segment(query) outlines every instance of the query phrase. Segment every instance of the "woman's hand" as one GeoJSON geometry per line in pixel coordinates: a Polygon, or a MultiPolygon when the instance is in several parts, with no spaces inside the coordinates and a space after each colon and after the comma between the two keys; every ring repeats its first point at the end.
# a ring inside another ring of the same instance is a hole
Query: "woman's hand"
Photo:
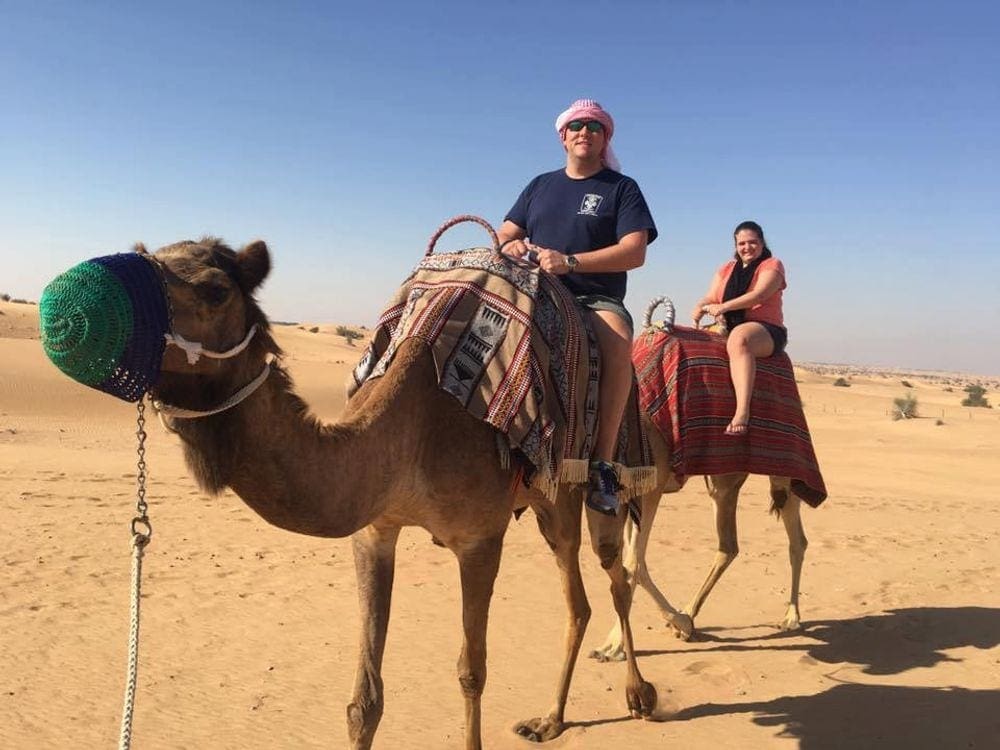
{"type": "Polygon", "coordinates": [[[710,303],[703,306],[702,309],[704,313],[709,315],[716,319],[720,318],[723,314],[723,304],[710,303]]]}
{"type": "Polygon", "coordinates": [[[704,309],[704,305],[702,303],[698,303],[693,309],[691,315],[695,328],[700,328],[700,322],[705,313],[704,309]]]}

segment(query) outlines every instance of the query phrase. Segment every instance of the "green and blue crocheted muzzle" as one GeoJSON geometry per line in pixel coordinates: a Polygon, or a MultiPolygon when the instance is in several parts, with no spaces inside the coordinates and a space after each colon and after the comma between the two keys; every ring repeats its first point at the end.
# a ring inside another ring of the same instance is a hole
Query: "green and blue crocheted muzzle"
{"type": "Polygon", "coordinates": [[[130,402],[138,401],[155,383],[159,375],[170,322],[169,310],[164,286],[155,262],[147,254],[125,253],[100,257],[83,262],[55,278],[44,290],[39,306],[42,345],[46,354],[62,372],[77,381],[130,402]]]}

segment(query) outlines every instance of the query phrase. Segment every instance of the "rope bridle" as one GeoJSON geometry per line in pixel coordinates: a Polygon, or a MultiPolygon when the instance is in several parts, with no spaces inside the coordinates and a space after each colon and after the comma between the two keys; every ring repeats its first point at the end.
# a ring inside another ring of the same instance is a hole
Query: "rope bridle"
{"type": "MultiPolygon", "coordinates": [[[[164,416],[177,419],[192,419],[210,416],[224,412],[239,404],[251,395],[265,382],[271,371],[273,359],[268,359],[260,373],[252,380],[215,407],[204,410],[195,410],[173,405],[151,397],[151,403],[165,428],[172,432],[172,428],[163,421],[164,416]]],[[[195,365],[201,356],[216,359],[227,359],[237,356],[245,350],[258,330],[258,324],[254,323],[240,343],[226,351],[218,352],[205,348],[202,343],[190,341],[176,333],[165,333],[166,344],[176,346],[184,350],[189,365],[195,365]]]]}

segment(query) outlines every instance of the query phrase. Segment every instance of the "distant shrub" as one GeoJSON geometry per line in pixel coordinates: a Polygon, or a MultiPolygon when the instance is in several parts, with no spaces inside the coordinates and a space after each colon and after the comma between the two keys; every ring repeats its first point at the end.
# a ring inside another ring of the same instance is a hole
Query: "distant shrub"
{"type": "Polygon", "coordinates": [[[851,385],[846,379],[842,377],[838,377],[833,383],[834,386],[841,387],[850,387],[851,385]]]}
{"type": "Polygon", "coordinates": [[[910,383],[906,380],[902,380],[901,383],[905,388],[909,388],[912,389],[913,387],[911,383],[910,383]]]}
{"type": "Polygon", "coordinates": [[[918,416],[918,412],[917,408],[918,404],[917,399],[911,392],[903,397],[894,399],[894,408],[892,416],[893,420],[914,418],[918,416]]]}
{"type": "Polygon", "coordinates": [[[9,300],[9,301],[15,304],[29,304],[27,300],[20,298],[16,298],[9,300]]]}
{"type": "Polygon", "coordinates": [[[11,300],[11,296],[6,293],[2,293],[4,294],[0,294],[0,301],[8,302],[11,300]]]}
{"type": "Polygon", "coordinates": [[[348,344],[354,346],[354,340],[363,338],[363,334],[351,328],[344,326],[338,326],[336,330],[336,334],[344,337],[348,344]]]}
{"type": "Polygon", "coordinates": [[[949,393],[953,392],[954,389],[952,387],[948,386],[943,389],[944,392],[949,392],[949,393]]]}
{"type": "Polygon", "coordinates": [[[945,422],[941,419],[937,419],[935,423],[936,426],[941,426],[945,424],[945,422]]]}
{"type": "Polygon", "coordinates": [[[982,386],[976,385],[969,385],[963,390],[970,395],[962,401],[961,405],[965,406],[976,407],[991,408],[987,400],[984,396],[985,390],[982,386]]]}

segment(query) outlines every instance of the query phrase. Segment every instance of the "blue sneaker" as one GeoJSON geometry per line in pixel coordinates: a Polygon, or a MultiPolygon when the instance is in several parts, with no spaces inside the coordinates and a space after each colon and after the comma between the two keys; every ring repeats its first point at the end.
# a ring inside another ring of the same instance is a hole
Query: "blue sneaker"
{"type": "Polygon", "coordinates": [[[603,515],[615,516],[619,509],[619,499],[617,493],[620,487],[617,475],[612,464],[605,461],[592,461],[590,465],[590,483],[591,487],[586,499],[587,506],[603,515]]]}

